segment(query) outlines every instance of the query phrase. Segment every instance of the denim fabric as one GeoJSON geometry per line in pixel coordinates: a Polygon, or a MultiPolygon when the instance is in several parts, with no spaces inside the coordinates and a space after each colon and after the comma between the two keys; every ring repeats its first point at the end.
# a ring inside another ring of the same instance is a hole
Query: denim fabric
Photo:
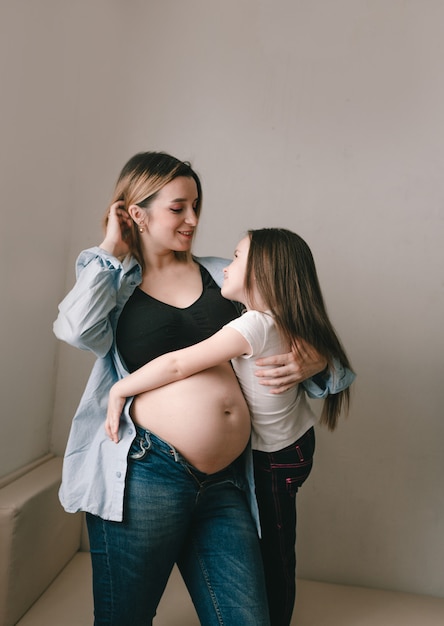
{"type": "MultiPolygon", "coordinates": [[[[134,428],[129,413],[130,398],[121,416],[120,441],[117,446],[108,438],[103,428],[106,412],[109,391],[113,383],[128,374],[120,358],[115,342],[115,330],[120,313],[131,294],[141,280],[141,269],[134,259],[128,258],[122,262],[97,246],[84,251],[79,255],[76,266],[76,283],[60,304],[58,317],[54,324],[54,331],[57,337],[75,347],[93,352],[97,358],[73,421],[64,458],[62,485],[59,494],[62,505],[69,512],[86,511],[107,520],[121,521],[122,517],[128,451],[134,436],[134,428]]],[[[304,381],[303,385],[310,397],[324,398],[328,393],[336,393],[353,381],[354,374],[338,363],[335,372],[325,379],[321,376],[304,381]]],[[[216,257],[196,257],[196,261],[203,265],[220,286],[223,278],[223,269],[230,261],[216,257]]],[[[245,457],[250,489],[249,495],[253,516],[256,512],[251,455],[247,452],[245,457]]]]}
{"type": "Polygon", "coordinates": [[[299,488],[308,477],[312,469],[315,446],[315,435],[313,426],[293,444],[277,452],[269,453],[253,450],[253,454],[257,501],[258,501],[262,532],[261,549],[264,566],[270,615],[271,626],[289,626],[295,602],[296,588],[295,580],[296,560],[295,548],[296,536],[296,495],[299,488]]]}
{"type": "Polygon", "coordinates": [[[137,434],[129,451],[127,485],[125,493],[123,522],[106,521],[91,514],[87,514],[93,569],[96,626],[145,626],[151,624],[174,563],[177,562],[203,626],[269,626],[269,620],[259,541],[245,493],[247,488],[242,462],[237,461],[224,470],[211,475],[204,474],[193,467],[171,446],[146,430],[137,428],[137,434]]]}

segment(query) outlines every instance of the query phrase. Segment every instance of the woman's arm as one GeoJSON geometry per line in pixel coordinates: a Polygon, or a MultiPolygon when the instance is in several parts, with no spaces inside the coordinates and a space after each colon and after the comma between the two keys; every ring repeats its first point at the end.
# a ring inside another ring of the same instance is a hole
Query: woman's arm
{"type": "Polygon", "coordinates": [[[232,328],[225,327],[207,339],[189,347],[162,355],[151,361],[131,374],[114,384],[110,391],[105,429],[109,437],[117,444],[120,418],[126,398],[145,392],[188,377],[196,373],[228,361],[236,356],[251,353],[251,348],[249,343],[240,332],[232,328]]]}
{"type": "Polygon", "coordinates": [[[90,350],[100,357],[104,357],[111,347],[113,340],[113,332],[110,322],[109,316],[116,306],[117,302],[117,294],[124,269],[118,259],[97,248],[92,248],[81,253],[77,262],[77,279],[75,285],[59,305],[59,314],[53,326],[54,333],[60,339],[75,347],[86,350],[90,350]]]}
{"type": "MultiPolygon", "coordinates": [[[[113,341],[113,332],[110,322],[110,315],[115,309],[123,276],[133,271],[139,266],[131,258],[124,266],[118,257],[124,254],[129,249],[123,240],[122,232],[126,224],[125,212],[119,210],[119,203],[114,203],[110,209],[105,238],[99,247],[94,247],[84,251],[79,255],[76,265],[76,282],[74,286],[59,305],[59,313],[53,327],[55,335],[60,339],[76,347],[94,352],[97,356],[102,357],[109,351],[113,341]]],[[[134,287],[139,280],[135,278],[134,287]]]]}
{"type": "Polygon", "coordinates": [[[327,360],[313,346],[302,339],[298,339],[296,343],[297,350],[284,354],[261,358],[256,361],[256,365],[260,368],[256,372],[256,376],[262,379],[259,384],[272,387],[269,392],[276,394],[286,391],[295,385],[300,383],[324,371],[327,365],[327,360]]]}
{"type": "Polygon", "coordinates": [[[256,363],[259,368],[272,368],[270,369],[257,369],[256,374],[260,379],[260,384],[272,387],[269,393],[278,394],[284,392],[296,384],[302,384],[310,397],[318,399],[324,399],[330,394],[336,394],[350,386],[357,376],[335,358],[331,368],[327,368],[327,360],[310,344],[299,338],[297,342],[297,350],[290,353],[257,359],[256,363]]]}
{"type": "Polygon", "coordinates": [[[333,359],[333,363],[331,369],[313,376],[308,379],[304,380],[302,384],[309,397],[316,399],[324,399],[329,395],[337,394],[346,389],[352,384],[356,377],[355,373],[341,363],[338,359],[333,359]]]}

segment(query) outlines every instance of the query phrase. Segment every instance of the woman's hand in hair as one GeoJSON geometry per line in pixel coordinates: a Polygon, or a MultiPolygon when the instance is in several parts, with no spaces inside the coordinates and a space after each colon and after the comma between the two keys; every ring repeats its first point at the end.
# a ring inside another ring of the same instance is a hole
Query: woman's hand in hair
{"type": "Polygon", "coordinates": [[[256,375],[261,379],[260,384],[271,387],[270,392],[278,394],[288,390],[295,385],[323,371],[327,366],[327,360],[312,345],[301,339],[297,339],[295,348],[292,352],[284,354],[261,358],[256,361],[256,365],[261,369],[256,370],[256,375]]]}
{"type": "Polygon", "coordinates": [[[99,247],[116,257],[121,258],[127,255],[129,251],[127,239],[131,229],[132,221],[131,217],[125,209],[123,201],[119,201],[112,204],[105,219],[105,227],[106,229],[105,238],[99,247]]]}

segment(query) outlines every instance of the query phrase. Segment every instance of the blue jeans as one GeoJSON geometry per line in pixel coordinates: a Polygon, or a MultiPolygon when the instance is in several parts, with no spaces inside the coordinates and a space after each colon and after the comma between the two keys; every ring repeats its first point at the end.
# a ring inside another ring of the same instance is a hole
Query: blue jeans
{"type": "Polygon", "coordinates": [[[123,522],[112,522],[87,514],[93,572],[95,626],[150,626],[174,564],[178,565],[203,626],[269,626],[269,619],[259,541],[247,502],[241,461],[237,461],[222,471],[209,475],[196,470],[171,446],[147,431],[137,428],[137,435],[130,450],[125,496],[123,522]]]}
{"type": "Polygon", "coordinates": [[[299,488],[308,477],[312,469],[315,446],[315,428],[311,428],[294,443],[280,451],[269,453],[253,450],[256,491],[262,531],[261,548],[264,566],[270,615],[271,626],[290,626],[296,595],[296,555],[295,551],[297,514],[296,509],[296,495],[299,488]]]}

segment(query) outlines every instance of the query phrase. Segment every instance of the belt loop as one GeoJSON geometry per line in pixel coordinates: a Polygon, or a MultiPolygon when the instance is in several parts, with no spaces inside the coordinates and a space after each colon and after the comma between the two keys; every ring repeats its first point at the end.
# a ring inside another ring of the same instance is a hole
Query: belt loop
{"type": "Polygon", "coordinates": [[[146,443],[146,448],[145,446],[146,451],[150,450],[150,449],[152,446],[152,442],[150,436],[150,432],[147,430],[144,431],[144,436],[146,443]]]}

